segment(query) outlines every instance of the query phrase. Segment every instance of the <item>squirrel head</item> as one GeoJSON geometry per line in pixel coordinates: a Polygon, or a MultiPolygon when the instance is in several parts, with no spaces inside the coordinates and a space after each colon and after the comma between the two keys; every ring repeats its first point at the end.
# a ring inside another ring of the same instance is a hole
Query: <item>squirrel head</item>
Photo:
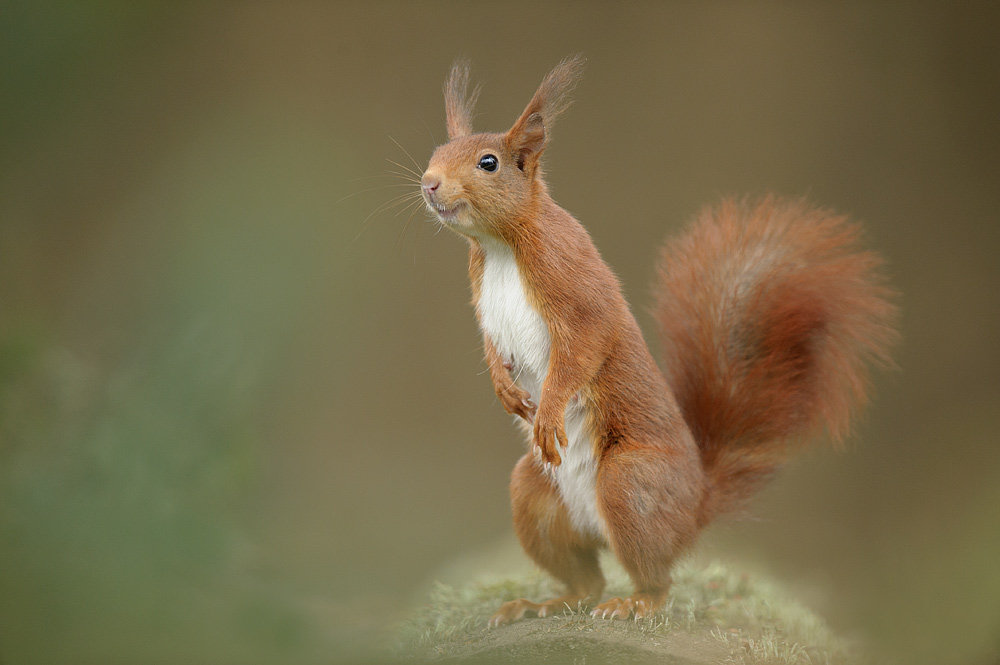
{"type": "Polygon", "coordinates": [[[462,234],[473,237],[491,236],[505,239],[514,229],[510,228],[529,216],[535,199],[546,192],[540,165],[540,159],[549,139],[554,121],[570,104],[568,96],[582,70],[584,60],[580,55],[563,60],[546,76],[518,119],[507,132],[474,134],[472,130],[473,109],[479,94],[479,86],[469,92],[469,64],[465,61],[456,61],[444,86],[447,127],[449,142],[436,149],[421,180],[422,193],[427,206],[445,225],[462,234]]]}

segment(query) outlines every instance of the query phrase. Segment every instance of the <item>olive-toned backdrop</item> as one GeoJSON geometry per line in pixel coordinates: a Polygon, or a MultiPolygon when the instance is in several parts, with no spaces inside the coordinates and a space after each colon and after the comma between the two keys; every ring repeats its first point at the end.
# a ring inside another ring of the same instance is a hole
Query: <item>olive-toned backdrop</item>
{"type": "Polygon", "coordinates": [[[695,553],[780,579],[844,633],[861,635],[908,662],[992,662],[1000,649],[1000,225],[1000,21],[995,3],[145,3],[19,3],[0,7],[0,622],[2,662],[286,662],[359,657],[454,559],[494,551],[511,540],[506,479],[523,446],[495,399],[484,369],[466,281],[464,242],[430,224],[423,211],[383,206],[416,187],[390,172],[420,171],[435,144],[445,141],[441,84],[454,56],[468,55],[484,88],[475,122],[484,130],[509,127],[547,70],[568,53],[584,52],[588,69],[546,155],[553,196],[589,228],[652,340],[649,287],[657,245],[706,204],[728,194],[798,194],[862,220],[901,292],[903,338],[896,373],[877,376],[877,397],[845,453],[819,447],[797,459],[753,505],[757,521],[715,526],[695,553]]]}

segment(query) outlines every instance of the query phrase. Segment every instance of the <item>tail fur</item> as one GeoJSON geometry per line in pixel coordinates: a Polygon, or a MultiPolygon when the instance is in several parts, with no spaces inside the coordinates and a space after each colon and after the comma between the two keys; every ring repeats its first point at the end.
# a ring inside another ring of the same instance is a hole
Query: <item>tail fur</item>
{"type": "Polygon", "coordinates": [[[702,211],[689,232],[664,246],[658,270],[657,314],[665,355],[669,382],[699,446],[710,484],[702,521],[736,509],[769,477],[796,445],[826,430],[836,444],[848,433],[851,416],[866,403],[869,390],[868,365],[890,365],[889,350],[896,337],[894,293],[886,284],[879,255],[859,249],[860,228],[841,216],[813,208],[802,201],[785,201],[771,197],[755,202],[728,200],[702,211]]]}

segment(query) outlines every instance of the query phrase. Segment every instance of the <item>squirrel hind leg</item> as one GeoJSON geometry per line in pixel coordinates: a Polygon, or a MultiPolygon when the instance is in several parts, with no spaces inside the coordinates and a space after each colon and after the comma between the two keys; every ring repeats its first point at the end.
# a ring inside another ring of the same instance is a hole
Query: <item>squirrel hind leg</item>
{"type": "Polygon", "coordinates": [[[601,543],[582,536],[573,529],[569,515],[550,479],[544,475],[531,454],[526,454],[520,460],[512,473],[511,492],[515,531],[525,552],[543,569],[565,585],[567,591],[564,595],[539,603],[522,598],[504,603],[488,622],[491,628],[514,622],[526,616],[546,617],[569,610],[577,610],[581,605],[599,600],[606,583],[600,568],[598,554],[601,543]]]}
{"type": "Polygon", "coordinates": [[[672,583],[671,570],[676,558],[692,545],[699,532],[701,507],[705,492],[705,479],[695,450],[657,448],[635,446],[628,450],[605,455],[598,477],[598,495],[601,499],[601,511],[606,516],[610,547],[633,581],[636,591],[626,598],[613,598],[595,606],[591,613],[593,617],[611,619],[646,618],[663,607],[672,583]]]}

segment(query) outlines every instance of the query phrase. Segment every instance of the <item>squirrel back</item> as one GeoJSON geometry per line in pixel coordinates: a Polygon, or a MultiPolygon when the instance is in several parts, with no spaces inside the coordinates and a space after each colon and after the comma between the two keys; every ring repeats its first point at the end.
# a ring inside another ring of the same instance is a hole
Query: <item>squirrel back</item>
{"type": "Polygon", "coordinates": [[[836,444],[848,433],[851,415],[867,402],[870,387],[868,365],[890,365],[889,350],[895,338],[893,292],[882,275],[882,261],[877,254],[859,249],[861,229],[841,216],[808,206],[805,202],[767,197],[755,202],[728,200],[702,211],[688,232],[663,246],[658,269],[656,314],[663,346],[668,381],[700,450],[709,485],[702,511],[702,524],[722,513],[733,512],[779,467],[796,445],[825,430],[836,444]]]}

